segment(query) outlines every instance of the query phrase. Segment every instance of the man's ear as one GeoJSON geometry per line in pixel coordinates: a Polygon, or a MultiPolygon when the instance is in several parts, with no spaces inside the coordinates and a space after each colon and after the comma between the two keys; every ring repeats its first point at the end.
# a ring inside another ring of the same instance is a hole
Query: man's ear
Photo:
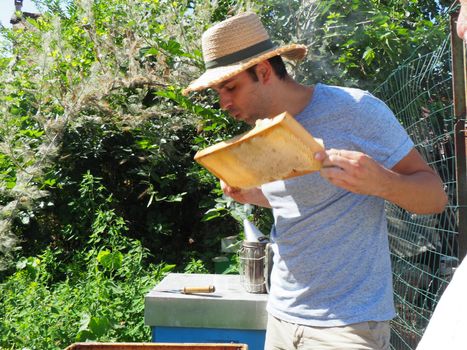
{"type": "Polygon", "coordinates": [[[265,60],[257,64],[256,69],[256,73],[258,78],[260,82],[266,83],[270,81],[272,72],[272,67],[269,61],[265,60]]]}

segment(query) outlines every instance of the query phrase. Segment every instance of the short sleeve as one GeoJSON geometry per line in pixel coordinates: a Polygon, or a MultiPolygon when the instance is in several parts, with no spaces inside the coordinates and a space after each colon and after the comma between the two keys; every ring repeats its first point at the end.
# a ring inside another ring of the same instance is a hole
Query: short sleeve
{"type": "Polygon", "coordinates": [[[388,168],[392,168],[408,154],[413,148],[414,144],[403,127],[386,104],[369,93],[365,93],[362,97],[359,103],[355,105],[354,115],[352,129],[350,136],[350,141],[356,149],[370,156],[384,166],[388,168]]]}

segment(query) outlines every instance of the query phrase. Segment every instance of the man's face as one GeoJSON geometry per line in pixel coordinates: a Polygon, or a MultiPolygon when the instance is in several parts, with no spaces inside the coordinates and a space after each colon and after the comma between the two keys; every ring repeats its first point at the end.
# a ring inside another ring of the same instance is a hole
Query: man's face
{"type": "Polygon", "coordinates": [[[243,121],[253,126],[255,122],[258,119],[267,117],[265,107],[265,99],[262,93],[262,85],[260,81],[256,81],[248,72],[244,71],[212,88],[218,93],[220,101],[220,107],[224,110],[228,112],[231,116],[237,120],[243,121]]]}

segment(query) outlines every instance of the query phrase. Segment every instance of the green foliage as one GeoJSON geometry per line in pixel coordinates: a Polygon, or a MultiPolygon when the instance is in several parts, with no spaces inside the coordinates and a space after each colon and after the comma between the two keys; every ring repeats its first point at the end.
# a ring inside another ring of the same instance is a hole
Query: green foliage
{"type": "Polygon", "coordinates": [[[150,341],[150,329],[144,325],[143,315],[144,307],[144,295],[168,272],[176,266],[163,263],[156,265],[148,264],[149,253],[138,241],[125,236],[128,229],[124,219],[111,210],[112,196],[105,197],[106,189],[97,178],[88,173],[84,177],[80,187],[81,200],[70,203],[71,210],[76,214],[87,214],[90,219],[80,225],[79,229],[89,232],[84,246],[70,254],[57,247],[48,247],[40,256],[23,258],[16,264],[16,271],[1,284],[0,304],[2,309],[0,333],[0,348],[11,349],[23,348],[36,349],[60,349],[74,342],[90,340],[111,341],[150,341]],[[82,206],[85,202],[90,206],[82,206]],[[61,263],[68,260],[67,264],[61,263]]]}
{"type": "Polygon", "coordinates": [[[9,278],[1,285],[2,325],[0,329],[0,347],[7,349],[27,348],[32,349],[59,349],[77,341],[93,340],[112,341],[150,341],[150,331],[143,323],[144,296],[162,276],[161,271],[171,271],[166,266],[150,267],[145,271],[141,269],[131,270],[128,266],[140,265],[139,256],[133,252],[119,255],[123,261],[122,266],[112,264],[111,268],[91,269],[76,279],[72,278],[56,283],[51,286],[47,284],[47,267],[42,262],[35,266],[31,263],[25,268],[18,267],[18,271],[9,278]]]}
{"type": "Polygon", "coordinates": [[[270,0],[263,7],[263,17],[276,41],[285,43],[296,42],[307,45],[309,49],[308,60],[302,64],[291,67],[298,80],[308,83],[324,82],[332,84],[354,86],[371,90],[380,85],[396,68],[409,59],[435,50],[448,33],[448,18],[446,14],[450,3],[419,0],[408,1],[394,1],[356,0],[351,1],[335,0],[298,0],[286,2],[270,0]]]}
{"type": "MultiPolygon", "coordinates": [[[[128,234],[143,241],[146,247],[158,252],[165,246],[170,253],[190,249],[191,242],[215,241],[216,237],[205,237],[209,225],[201,223],[204,208],[215,199],[210,193],[216,180],[193,162],[193,155],[198,149],[237,133],[241,128],[212,106],[214,98],[199,96],[191,101],[179,92],[202,68],[199,41],[202,32],[211,19],[212,6],[205,2],[146,1],[135,3],[119,0],[100,2],[82,0],[59,5],[58,1],[39,1],[43,16],[36,20],[27,20],[24,28],[2,32],[13,45],[14,61],[2,61],[7,67],[0,77],[5,93],[1,98],[1,114],[5,127],[0,134],[0,204],[1,234],[5,243],[0,253],[4,268],[13,266],[14,252],[18,239],[39,239],[40,244],[23,247],[23,254],[34,255],[51,242],[70,251],[80,245],[85,237],[82,227],[87,225],[96,204],[93,198],[86,199],[77,192],[82,175],[89,171],[102,179],[115,201],[114,213],[128,220],[128,234]],[[90,208],[77,223],[77,213],[69,210],[69,201],[90,208]]],[[[232,4],[225,2],[215,8],[216,18],[232,10],[232,4]]],[[[177,261],[190,258],[169,253],[167,259],[177,261]]],[[[235,2],[237,9],[244,5],[235,2]]]]}
{"type": "Polygon", "coordinates": [[[184,273],[207,273],[209,272],[207,268],[205,266],[202,260],[198,259],[192,258],[186,266],[184,270],[184,273]]]}
{"type": "Polygon", "coordinates": [[[442,9],[431,8],[429,14],[421,5],[421,1],[384,3],[373,1],[356,1],[343,3],[339,1],[330,1],[328,15],[324,23],[326,50],[337,53],[338,57],[335,62],[342,70],[342,74],[354,76],[360,81],[365,80],[376,80],[380,84],[395,69],[405,61],[415,55],[420,55],[435,49],[446,35],[447,23],[446,18],[435,14],[442,9]]]}

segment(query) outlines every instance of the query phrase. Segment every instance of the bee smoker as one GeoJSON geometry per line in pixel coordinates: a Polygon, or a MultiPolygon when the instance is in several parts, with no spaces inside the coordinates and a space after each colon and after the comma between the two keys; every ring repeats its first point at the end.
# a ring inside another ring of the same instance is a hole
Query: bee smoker
{"type": "Polygon", "coordinates": [[[268,241],[255,242],[249,241],[243,241],[240,251],[240,271],[242,284],[246,291],[250,293],[265,293],[269,292],[270,280],[270,275],[272,267],[272,257],[273,255],[271,245],[268,241]]]}

